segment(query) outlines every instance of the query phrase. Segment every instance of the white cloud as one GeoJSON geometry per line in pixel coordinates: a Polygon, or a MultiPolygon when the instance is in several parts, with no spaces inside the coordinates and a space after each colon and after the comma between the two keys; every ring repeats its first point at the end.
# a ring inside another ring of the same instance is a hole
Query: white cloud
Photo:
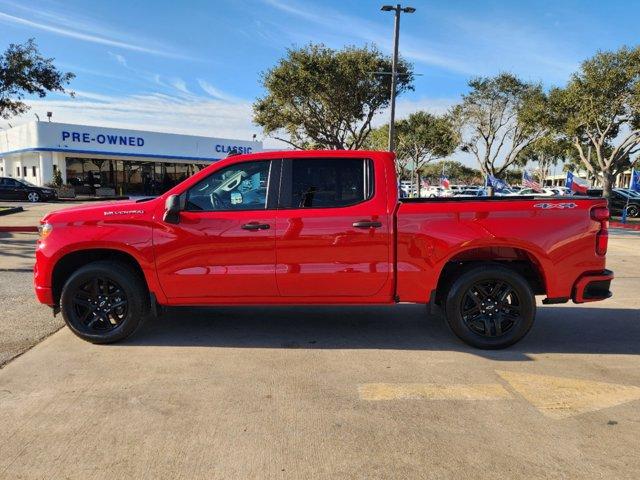
{"type": "Polygon", "coordinates": [[[198,83],[202,90],[214,98],[230,102],[236,102],[240,100],[236,97],[226,93],[215,87],[206,81],[201,79],[197,79],[198,83]]]}
{"type": "Polygon", "coordinates": [[[86,92],[79,92],[75,99],[61,98],[57,99],[30,100],[26,102],[33,108],[24,116],[11,120],[12,126],[33,119],[34,112],[43,117],[47,111],[53,111],[53,121],[67,123],[93,125],[118,128],[125,128],[195,135],[199,135],[250,140],[254,133],[259,133],[260,129],[252,124],[252,115],[251,104],[247,102],[235,103],[202,97],[178,98],[158,93],[152,93],[129,96],[110,96],[86,92]]]}
{"type": "Polygon", "coordinates": [[[190,94],[191,93],[188,89],[185,81],[179,78],[177,78],[170,81],[171,85],[177,90],[181,92],[186,94],[190,94]]]}
{"type": "MultiPolygon", "coordinates": [[[[480,18],[458,14],[459,9],[453,7],[446,10],[440,8],[431,10],[429,20],[438,23],[440,32],[448,31],[446,38],[438,40],[437,34],[413,35],[403,28],[399,51],[404,58],[424,65],[428,65],[466,76],[492,75],[502,71],[512,71],[531,80],[557,82],[564,81],[577,65],[570,49],[560,38],[549,38],[548,34],[537,29],[521,18],[507,18],[497,19],[489,14],[480,18]]],[[[335,9],[302,0],[261,0],[266,4],[286,15],[297,17],[301,22],[282,22],[278,25],[268,25],[271,30],[278,28],[281,36],[295,43],[320,42],[339,47],[357,40],[374,43],[389,53],[392,48],[392,18],[381,17],[381,21],[370,21],[358,16],[345,14],[335,9]]],[[[406,22],[419,22],[425,20],[418,13],[407,17],[406,22]]]]}
{"type": "Polygon", "coordinates": [[[117,63],[124,67],[128,67],[128,65],[126,59],[123,55],[114,53],[110,51],[108,51],[109,56],[116,60],[117,63]]]}
{"type": "Polygon", "coordinates": [[[190,57],[177,52],[173,49],[165,46],[156,47],[147,45],[140,39],[130,38],[126,35],[116,32],[108,32],[112,35],[100,35],[92,32],[106,29],[85,18],[74,19],[39,9],[38,10],[12,4],[14,6],[28,11],[36,17],[46,18],[46,20],[35,20],[16,15],[0,12],[0,23],[19,25],[33,29],[44,31],[58,35],[68,37],[87,42],[110,46],[143,53],[170,58],[190,59],[190,57]]]}
{"type": "MultiPolygon", "coordinates": [[[[342,14],[323,5],[320,9],[314,7],[310,4],[280,0],[262,0],[267,4],[283,12],[300,18],[321,27],[321,37],[314,39],[309,36],[316,29],[306,29],[296,32],[295,25],[285,23],[287,29],[282,31],[296,40],[306,42],[311,40],[322,41],[329,37],[328,32],[334,32],[346,38],[358,38],[375,44],[390,52],[392,48],[391,36],[388,25],[383,26],[379,23],[365,20],[360,17],[342,14]]],[[[439,51],[410,35],[403,33],[402,40],[402,55],[406,58],[426,64],[440,67],[455,72],[468,74],[473,72],[472,67],[462,59],[449,54],[443,55],[439,51]]]]}

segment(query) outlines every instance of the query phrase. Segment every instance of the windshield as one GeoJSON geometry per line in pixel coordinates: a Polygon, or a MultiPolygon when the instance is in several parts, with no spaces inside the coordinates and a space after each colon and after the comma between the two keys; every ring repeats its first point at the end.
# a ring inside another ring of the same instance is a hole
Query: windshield
{"type": "Polygon", "coordinates": [[[26,180],[22,179],[18,180],[17,181],[25,185],[29,186],[36,187],[36,185],[26,180]]]}
{"type": "Polygon", "coordinates": [[[615,189],[615,191],[625,196],[629,196],[635,198],[640,197],[640,193],[637,192],[633,190],[619,189],[615,189]]]}

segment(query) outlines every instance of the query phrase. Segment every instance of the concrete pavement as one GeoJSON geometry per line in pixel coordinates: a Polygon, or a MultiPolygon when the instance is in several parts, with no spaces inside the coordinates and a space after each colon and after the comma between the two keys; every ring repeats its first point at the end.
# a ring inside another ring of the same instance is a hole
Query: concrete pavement
{"type": "MultiPolygon", "coordinates": [[[[440,316],[427,316],[423,306],[319,308],[255,308],[173,309],[124,343],[99,347],[80,341],[64,328],[0,370],[0,478],[394,478],[459,478],[480,479],[589,478],[636,479],[640,474],[640,455],[636,446],[640,433],[640,311],[637,236],[615,233],[610,242],[609,265],[616,273],[613,299],[590,305],[540,306],[535,327],[524,341],[505,351],[483,352],[466,347],[451,335],[440,316]]],[[[28,273],[17,273],[8,282],[30,288],[28,273]]],[[[38,308],[33,301],[22,306],[23,316],[34,316],[38,308]]]]}

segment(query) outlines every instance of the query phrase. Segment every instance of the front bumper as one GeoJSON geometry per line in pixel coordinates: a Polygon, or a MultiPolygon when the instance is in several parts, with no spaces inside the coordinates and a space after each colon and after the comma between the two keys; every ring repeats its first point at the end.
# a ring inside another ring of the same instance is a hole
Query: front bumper
{"type": "Polygon", "coordinates": [[[610,289],[610,284],[614,277],[613,271],[608,270],[604,270],[599,273],[591,273],[582,275],[576,282],[573,287],[572,296],[574,303],[583,303],[603,300],[612,296],[610,289]]]}

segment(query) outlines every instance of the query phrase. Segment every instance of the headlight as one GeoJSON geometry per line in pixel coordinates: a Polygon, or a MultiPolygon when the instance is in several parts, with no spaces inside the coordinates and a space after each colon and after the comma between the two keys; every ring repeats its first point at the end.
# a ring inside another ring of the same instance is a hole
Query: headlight
{"type": "Polygon", "coordinates": [[[44,224],[39,225],[38,230],[40,239],[42,240],[49,236],[53,229],[52,225],[48,223],[44,223],[44,224]]]}

